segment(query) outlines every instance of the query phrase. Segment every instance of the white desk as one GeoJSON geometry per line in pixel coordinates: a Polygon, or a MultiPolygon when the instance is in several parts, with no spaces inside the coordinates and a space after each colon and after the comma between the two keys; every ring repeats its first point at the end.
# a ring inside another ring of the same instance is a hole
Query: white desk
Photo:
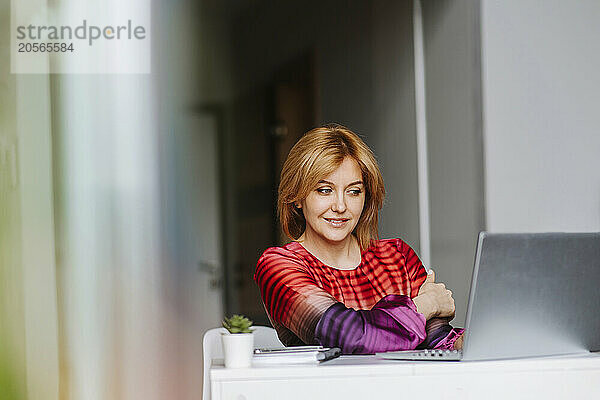
{"type": "Polygon", "coordinates": [[[243,369],[227,369],[216,359],[210,371],[212,400],[297,399],[307,400],[320,399],[358,399],[363,400],[386,399],[503,399],[600,399],[600,354],[577,356],[496,361],[438,362],[425,361],[414,362],[382,360],[372,356],[345,356],[317,365],[293,365],[265,366],[243,369]]]}

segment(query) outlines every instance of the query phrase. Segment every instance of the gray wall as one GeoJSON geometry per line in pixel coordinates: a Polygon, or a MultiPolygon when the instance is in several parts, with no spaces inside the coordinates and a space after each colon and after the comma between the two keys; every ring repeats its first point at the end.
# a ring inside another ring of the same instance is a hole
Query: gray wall
{"type": "Polygon", "coordinates": [[[515,1],[484,1],[482,5],[482,26],[484,110],[487,216],[488,228],[492,231],[600,231],[600,39],[600,2],[593,0],[570,2],[558,1],[515,1]]]}
{"type": "Polygon", "coordinates": [[[455,1],[423,1],[423,21],[425,56],[426,103],[430,206],[431,252],[431,266],[437,273],[436,278],[453,290],[457,311],[454,323],[459,326],[464,324],[477,235],[484,227],[483,168],[482,149],[481,112],[479,22],[479,3],[465,0],[455,1]]]}
{"type": "Polygon", "coordinates": [[[378,1],[373,9],[373,52],[372,63],[373,85],[373,126],[368,133],[372,136],[371,144],[381,166],[387,192],[383,210],[380,214],[380,232],[382,237],[400,237],[414,247],[415,251],[419,252],[418,192],[415,101],[412,1],[388,1],[384,3],[378,1]]]}

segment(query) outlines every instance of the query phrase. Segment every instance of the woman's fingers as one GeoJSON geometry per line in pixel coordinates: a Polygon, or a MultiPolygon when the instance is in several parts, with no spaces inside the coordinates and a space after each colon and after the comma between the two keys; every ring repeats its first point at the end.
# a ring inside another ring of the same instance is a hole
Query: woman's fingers
{"type": "Polygon", "coordinates": [[[465,333],[461,334],[459,338],[454,342],[453,348],[456,350],[462,350],[463,346],[464,334],[465,333]]]}
{"type": "Polygon", "coordinates": [[[443,292],[446,288],[444,284],[442,283],[424,282],[426,283],[423,283],[419,290],[419,294],[423,294],[432,291],[439,292],[443,292]]]}
{"type": "Polygon", "coordinates": [[[432,310],[431,316],[434,316],[448,318],[453,318],[455,314],[455,304],[452,291],[446,288],[445,284],[441,282],[437,283],[435,281],[435,272],[430,270],[425,281],[421,286],[419,290],[419,296],[423,295],[423,300],[428,299],[428,303],[431,304],[432,310]]]}
{"type": "Polygon", "coordinates": [[[455,304],[454,300],[452,296],[452,291],[445,289],[445,285],[443,290],[442,288],[440,291],[441,296],[440,296],[438,304],[440,313],[440,316],[447,317],[453,317],[455,313],[455,304]]]}
{"type": "Polygon", "coordinates": [[[434,283],[435,281],[435,272],[433,269],[429,269],[427,276],[427,277],[424,283],[434,283]]]}

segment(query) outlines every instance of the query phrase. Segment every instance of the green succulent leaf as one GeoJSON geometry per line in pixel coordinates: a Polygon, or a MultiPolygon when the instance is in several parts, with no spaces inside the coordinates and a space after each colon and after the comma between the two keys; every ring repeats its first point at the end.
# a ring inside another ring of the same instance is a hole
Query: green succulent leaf
{"type": "Polygon", "coordinates": [[[222,323],[223,327],[227,329],[231,334],[240,333],[250,333],[253,331],[249,328],[252,326],[253,322],[246,317],[242,315],[235,314],[230,318],[224,318],[222,323]]]}

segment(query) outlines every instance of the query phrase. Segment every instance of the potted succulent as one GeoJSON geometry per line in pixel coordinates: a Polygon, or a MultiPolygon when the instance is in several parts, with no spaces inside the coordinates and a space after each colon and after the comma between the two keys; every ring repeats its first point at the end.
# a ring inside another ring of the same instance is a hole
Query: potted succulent
{"type": "Polygon", "coordinates": [[[224,328],[226,328],[228,332],[222,334],[222,338],[225,362],[226,368],[242,368],[251,367],[254,343],[253,333],[250,328],[253,322],[242,315],[234,315],[230,318],[225,318],[222,323],[224,328]]]}

